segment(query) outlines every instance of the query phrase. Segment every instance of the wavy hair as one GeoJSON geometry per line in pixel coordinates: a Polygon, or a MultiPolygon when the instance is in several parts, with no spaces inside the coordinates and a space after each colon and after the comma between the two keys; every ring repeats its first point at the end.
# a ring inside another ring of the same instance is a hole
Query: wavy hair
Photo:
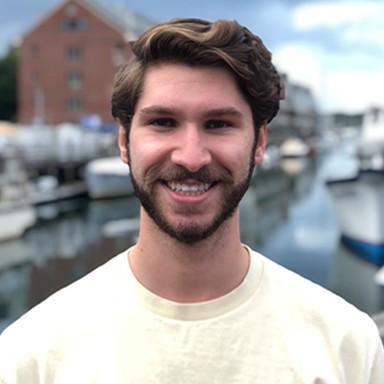
{"type": "Polygon", "coordinates": [[[242,94],[247,101],[251,109],[256,133],[263,122],[270,122],[279,111],[279,102],[283,97],[283,85],[279,75],[271,60],[271,54],[264,45],[261,39],[235,21],[219,20],[214,23],[199,19],[175,19],[168,22],[156,25],[145,32],[132,44],[133,58],[118,71],[115,77],[111,104],[113,117],[119,120],[128,133],[137,102],[142,91],[144,75],[147,68],[157,63],[170,62],[180,63],[192,66],[209,66],[226,68],[233,76],[242,94]]]}

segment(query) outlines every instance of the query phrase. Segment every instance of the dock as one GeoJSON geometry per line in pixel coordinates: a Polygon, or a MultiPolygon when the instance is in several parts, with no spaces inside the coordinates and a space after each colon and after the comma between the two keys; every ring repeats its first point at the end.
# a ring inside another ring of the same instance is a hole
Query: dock
{"type": "Polygon", "coordinates": [[[44,191],[40,191],[32,197],[31,202],[34,205],[40,205],[52,203],[73,198],[87,195],[88,192],[86,184],[84,181],[75,181],[77,182],[66,183],[62,185],[59,185],[51,190],[44,191]]]}

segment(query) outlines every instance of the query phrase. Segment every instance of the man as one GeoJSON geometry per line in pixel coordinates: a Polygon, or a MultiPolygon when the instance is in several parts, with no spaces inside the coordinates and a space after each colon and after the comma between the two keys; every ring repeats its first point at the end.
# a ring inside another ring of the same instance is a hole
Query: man
{"type": "Polygon", "coordinates": [[[346,383],[351,384],[382,383],[384,379],[384,354],[377,330],[369,317],[326,290],[282,268],[242,244],[240,240],[238,203],[247,189],[254,167],[262,161],[266,140],[267,124],[277,112],[282,91],[278,75],[261,40],[235,22],[223,21],[212,23],[187,18],[159,25],[144,33],[133,46],[134,59],[117,74],[112,101],[112,111],[120,126],[119,143],[122,160],[130,166],[133,184],[142,206],[139,238],[136,245],[70,286],[58,292],[33,309],[6,330],[0,340],[0,376],[3,383],[173,383],[346,383]]]}

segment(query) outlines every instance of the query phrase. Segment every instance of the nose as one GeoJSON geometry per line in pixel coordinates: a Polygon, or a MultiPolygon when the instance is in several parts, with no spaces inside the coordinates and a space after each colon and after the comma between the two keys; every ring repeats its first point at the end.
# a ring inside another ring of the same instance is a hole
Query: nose
{"type": "Polygon", "coordinates": [[[182,129],[176,139],[177,141],[171,155],[171,161],[175,164],[182,166],[192,172],[195,172],[211,162],[211,154],[207,144],[207,138],[204,137],[204,132],[201,132],[196,126],[190,126],[182,129]]]}

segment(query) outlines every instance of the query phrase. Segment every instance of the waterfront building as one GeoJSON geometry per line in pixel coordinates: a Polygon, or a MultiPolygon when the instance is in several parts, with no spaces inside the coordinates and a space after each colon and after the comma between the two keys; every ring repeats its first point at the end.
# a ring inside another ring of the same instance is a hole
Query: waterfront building
{"type": "Polygon", "coordinates": [[[64,122],[78,123],[82,119],[94,117],[105,123],[112,122],[110,111],[110,100],[113,78],[118,67],[127,61],[131,53],[129,42],[135,39],[152,24],[151,20],[131,10],[111,5],[99,0],[64,0],[54,9],[42,17],[40,21],[29,30],[22,39],[20,48],[18,81],[19,101],[18,109],[19,113],[18,121],[25,124],[36,123],[56,124],[64,122]]]}
{"type": "MultiPolygon", "coordinates": [[[[124,7],[108,4],[106,0],[64,0],[58,6],[45,16],[24,35],[20,48],[19,83],[19,122],[23,124],[40,123],[54,125],[66,122],[87,125],[92,121],[93,126],[112,122],[110,111],[110,99],[114,74],[119,67],[129,59],[131,52],[129,42],[136,39],[141,33],[153,24],[150,19],[124,7]]],[[[283,74],[286,98],[281,103],[280,113],[272,123],[269,132],[269,144],[279,145],[290,137],[299,137],[305,140],[315,135],[317,128],[317,112],[315,100],[310,89],[292,82],[283,74]]]]}
{"type": "Polygon", "coordinates": [[[318,134],[319,124],[319,118],[318,111],[315,99],[311,89],[305,86],[292,82],[286,75],[282,75],[285,86],[285,99],[280,102],[280,110],[277,116],[272,122],[270,126],[268,140],[269,144],[276,145],[281,145],[287,139],[293,137],[297,137],[305,141],[309,140],[318,134]]]}

